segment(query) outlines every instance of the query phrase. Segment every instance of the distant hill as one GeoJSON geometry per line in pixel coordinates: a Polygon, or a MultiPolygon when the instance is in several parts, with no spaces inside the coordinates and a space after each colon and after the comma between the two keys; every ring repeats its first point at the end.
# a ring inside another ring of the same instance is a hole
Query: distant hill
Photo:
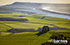
{"type": "Polygon", "coordinates": [[[23,2],[25,3],[18,2],[15,2],[15,3],[8,5],[0,6],[0,13],[8,13],[17,12],[30,14],[36,14],[36,12],[33,12],[30,10],[34,9],[41,8],[41,3],[33,3],[25,2],[27,3],[23,2]],[[29,10],[31,11],[26,11],[29,10]]]}
{"type": "Polygon", "coordinates": [[[16,2],[10,5],[6,5],[7,7],[18,8],[41,8],[41,5],[43,4],[39,3],[35,3],[23,2],[16,2]]]}
{"type": "Polygon", "coordinates": [[[6,6],[0,6],[0,11],[16,11],[14,9],[6,6]]]}
{"type": "Polygon", "coordinates": [[[7,6],[4,6],[0,7],[0,13],[5,14],[12,14],[10,13],[16,12],[13,8],[5,7],[7,6]]]}
{"type": "Polygon", "coordinates": [[[14,3],[9,5],[1,6],[3,7],[8,7],[6,9],[4,8],[3,9],[1,8],[0,10],[6,10],[4,11],[9,10],[13,10],[21,12],[22,11],[33,13],[34,13],[36,12],[31,11],[36,9],[43,10],[53,12],[66,14],[70,14],[70,4],[53,4],[41,3],[35,3],[23,2],[16,2],[14,3]]]}

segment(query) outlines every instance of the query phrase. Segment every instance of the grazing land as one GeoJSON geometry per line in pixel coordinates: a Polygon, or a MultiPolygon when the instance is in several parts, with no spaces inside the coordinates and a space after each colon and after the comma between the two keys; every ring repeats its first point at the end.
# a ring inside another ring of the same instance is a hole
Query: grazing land
{"type": "MultiPolygon", "coordinates": [[[[49,39],[52,35],[53,34],[57,33],[60,34],[61,34],[68,37],[69,35],[70,37],[70,30],[69,32],[70,28],[70,20],[61,18],[51,17],[45,16],[47,17],[41,16],[37,16],[29,15],[21,14],[15,13],[17,14],[13,13],[15,14],[0,14],[0,45],[41,45],[41,44],[46,42],[47,40],[47,43],[49,39]],[[35,35],[40,31],[42,30],[43,25],[44,26],[49,26],[49,28],[55,28],[53,29],[52,29],[48,32],[44,34],[43,34],[40,36],[35,35]],[[33,29],[37,32],[28,32],[29,31],[23,32],[25,31],[17,33],[16,32],[18,31],[13,32],[15,33],[9,32],[7,31],[11,29],[33,29]],[[37,31],[38,29],[40,30],[38,31],[37,31]],[[21,21],[24,20],[26,21],[21,21]],[[58,30],[55,30],[56,29],[58,30]],[[41,28],[41,30],[40,29],[41,28]]],[[[70,40],[70,38],[67,39],[70,40]]]]}

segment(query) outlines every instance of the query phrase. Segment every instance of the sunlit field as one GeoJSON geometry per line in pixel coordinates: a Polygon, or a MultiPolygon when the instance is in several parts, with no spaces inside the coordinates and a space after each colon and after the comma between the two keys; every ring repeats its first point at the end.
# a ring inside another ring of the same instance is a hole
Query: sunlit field
{"type": "MultiPolygon", "coordinates": [[[[41,35],[42,36],[39,36],[35,35],[39,32],[30,32],[18,33],[12,34],[7,32],[3,32],[3,34],[4,35],[0,36],[1,39],[0,40],[1,43],[0,44],[3,45],[42,45],[40,44],[47,42],[45,41],[49,42],[48,41],[50,37],[51,35],[52,37],[52,34],[58,33],[55,35],[60,34],[61,34],[65,36],[70,36],[70,34],[66,34],[70,32],[70,31],[50,31],[46,33],[41,35]],[[64,33],[65,33],[65,34],[64,35],[64,33]]],[[[47,45],[48,45],[49,44],[47,44],[47,45]]]]}
{"type": "MultiPolygon", "coordinates": [[[[0,45],[41,45],[43,43],[48,42],[49,38],[53,35],[51,34],[57,34],[55,35],[59,34],[69,37],[70,36],[70,32],[69,34],[70,31],[69,32],[70,27],[70,20],[61,18],[53,17],[52,17],[44,16],[46,17],[42,16],[36,16],[23,14],[18,13],[20,14],[16,13],[17,14],[13,13],[15,14],[0,14],[0,45]],[[60,28],[64,28],[62,29],[58,30],[60,29],[54,30],[50,30],[50,31],[46,33],[41,35],[42,36],[37,36],[36,34],[40,31],[36,32],[22,32],[16,33],[8,32],[8,30],[13,29],[34,29],[36,31],[40,28],[44,27],[42,26],[49,26],[49,28],[59,27],[60,28]],[[9,19],[11,20],[8,20],[9,19]],[[25,21],[22,21],[23,20],[25,21]],[[64,29],[66,30],[63,30],[64,29]]],[[[67,39],[70,40],[69,38],[67,39]]]]}

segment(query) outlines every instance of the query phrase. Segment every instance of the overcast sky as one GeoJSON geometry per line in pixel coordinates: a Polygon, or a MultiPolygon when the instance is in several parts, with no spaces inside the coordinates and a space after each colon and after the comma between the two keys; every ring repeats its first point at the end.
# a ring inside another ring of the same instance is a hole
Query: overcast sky
{"type": "Polygon", "coordinates": [[[70,0],[0,0],[0,5],[4,5],[9,4],[16,2],[32,2],[43,3],[70,3],[70,0]]]}

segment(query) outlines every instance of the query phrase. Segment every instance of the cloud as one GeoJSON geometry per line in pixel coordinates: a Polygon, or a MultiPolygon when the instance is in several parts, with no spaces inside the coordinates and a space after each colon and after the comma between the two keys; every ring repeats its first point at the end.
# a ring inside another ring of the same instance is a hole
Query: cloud
{"type": "Polygon", "coordinates": [[[70,0],[16,0],[19,2],[32,2],[43,3],[70,3],[70,0]]]}
{"type": "Polygon", "coordinates": [[[0,0],[0,5],[4,5],[9,4],[16,2],[16,0],[0,0]]]}

